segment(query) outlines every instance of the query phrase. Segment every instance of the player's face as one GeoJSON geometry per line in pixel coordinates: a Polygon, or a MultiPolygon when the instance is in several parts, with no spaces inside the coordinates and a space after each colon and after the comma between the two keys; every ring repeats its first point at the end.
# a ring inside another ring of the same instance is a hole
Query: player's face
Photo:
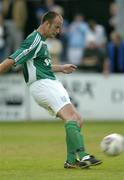
{"type": "Polygon", "coordinates": [[[53,38],[58,34],[61,32],[62,22],[63,24],[63,19],[61,17],[57,16],[53,21],[50,25],[49,23],[48,34],[49,38],[53,38]]]}

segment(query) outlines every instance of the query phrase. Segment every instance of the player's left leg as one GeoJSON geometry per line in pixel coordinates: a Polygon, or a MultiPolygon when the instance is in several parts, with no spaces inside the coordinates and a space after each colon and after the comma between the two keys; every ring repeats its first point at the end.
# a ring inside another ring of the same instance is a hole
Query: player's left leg
{"type": "Polygon", "coordinates": [[[85,162],[87,165],[87,166],[100,164],[102,162],[101,160],[97,160],[95,157],[90,155],[86,152],[84,142],[83,137],[80,131],[81,123],[82,125],[81,119],[79,115],[76,111],[72,104],[68,104],[61,108],[57,115],[62,119],[65,121],[66,138],[67,148],[67,162],[65,163],[65,167],[67,167],[67,163],[72,164],[77,164],[82,168],[86,167],[85,166],[85,164],[80,164],[85,162]],[[76,158],[76,154],[77,154],[80,160],[80,161],[77,162],[76,158]]]}

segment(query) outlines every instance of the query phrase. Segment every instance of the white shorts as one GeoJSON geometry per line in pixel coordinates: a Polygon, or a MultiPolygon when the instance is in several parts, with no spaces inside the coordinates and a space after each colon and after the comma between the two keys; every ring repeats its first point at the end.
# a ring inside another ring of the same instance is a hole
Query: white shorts
{"type": "Polygon", "coordinates": [[[55,115],[59,112],[59,110],[67,104],[71,104],[69,96],[67,92],[61,83],[57,80],[45,79],[41,79],[31,84],[30,87],[31,94],[32,94],[34,98],[37,103],[38,104],[49,111],[50,112],[55,115]]]}

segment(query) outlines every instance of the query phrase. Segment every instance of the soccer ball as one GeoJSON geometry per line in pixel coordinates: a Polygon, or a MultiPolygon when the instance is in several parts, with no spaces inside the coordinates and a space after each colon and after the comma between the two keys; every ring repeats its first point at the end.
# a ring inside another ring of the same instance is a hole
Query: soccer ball
{"type": "Polygon", "coordinates": [[[101,142],[100,147],[101,147],[101,151],[105,153],[104,154],[108,155],[113,156],[119,155],[124,149],[124,137],[122,135],[115,133],[111,134],[110,134],[106,136],[105,136],[101,142]]]}

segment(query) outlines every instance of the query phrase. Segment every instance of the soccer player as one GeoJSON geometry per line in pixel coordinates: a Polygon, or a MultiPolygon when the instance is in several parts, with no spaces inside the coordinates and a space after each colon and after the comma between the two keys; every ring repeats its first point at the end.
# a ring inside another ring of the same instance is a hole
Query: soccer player
{"type": "Polygon", "coordinates": [[[83,137],[81,134],[81,117],[77,112],[75,108],[70,101],[69,96],[67,92],[63,86],[56,78],[53,72],[71,73],[76,70],[76,66],[72,64],[58,65],[52,65],[52,60],[48,50],[47,44],[45,42],[46,39],[55,37],[56,35],[60,33],[63,20],[62,16],[55,12],[47,12],[42,18],[42,22],[38,29],[33,31],[24,41],[21,45],[19,49],[18,49],[11,55],[0,64],[0,74],[10,69],[13,65],[15,66],[21,64],[23,65],[23,71],[26,82],[30,89],[31,93],[38,104],[48,110],[54,112],[56,116],[64,120],[65,126],[66,137],[67,151],[67,158],[64,164],[64,168],[77,168],[75,167],[85,168],[94,165],[101,164],[102,162],[86,152],[84,144],[83,137]]]}

